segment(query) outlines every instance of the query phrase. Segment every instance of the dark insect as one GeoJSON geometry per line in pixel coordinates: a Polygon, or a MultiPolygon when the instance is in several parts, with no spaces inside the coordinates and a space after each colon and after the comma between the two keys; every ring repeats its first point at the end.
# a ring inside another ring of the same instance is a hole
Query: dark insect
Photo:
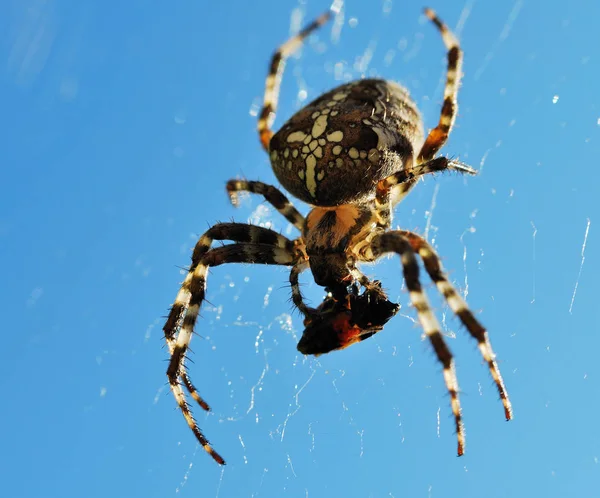
{"type": "Polygon", "coordinates": [[[325,13],[281,46],[274,54],[266,83],[263,108],[257,123],[261,144],[269,155],[275,175],[288,192],[312,207],[305,219],[279,189],[257,181],[229,180],[226,191],[236,206],[238,191],[259,194],[300,231],[300,237],[291,240],[269,229],[241,223],[219,223],[200,236],[192,255],[192,262],[163,329],[171,357],[167,372],[170,387],[189,426],[204,449],[220,464],[226,463],[209,443],[193,418],[184,390],[205,410],[210,409],[190,380],[185,365],[186,354],[205,293],[208,268],[228,263],[251,263],[289,266],[293,303],[304,316],[305,330],[297,348],[303,353],[317,355],[344,348],[376,334],[396,313],[399,307],[388,300],[379,283],[363,275],[357,265],[363,262],[373,262],[390,252],[399,256],[411,302],[423,329],[443,367],[443,376],[450,398],[458,441],[458,456],[464,453],[465,438],[454,361],[420,283],[417,256],[421,259],[425,270],[475,341],[497,387],[507,421],[512,418],[512,408],[486,331],[448,280],[436,253],[424,238],[408,230],[391,230],[393,209],[424,175],[449,170],[465,174],[476,174],[475,170],[460,162],[436,155],[446,142],[457,113],[456,98],[461,76],[462,54],[458,40],[432,10],[426,9],[425,14],[439,30],[447,50],[448,63],[444,99],[438,124],[425,136],[419,111],[405,88],[394,82],[377,79],[364,79],[344,84],[326,93],[299,111],[274,134],[270,127],[275,116],[284,61],[308,35],[330,18],[331,12],[325,13]],[[299,273],[311,269],[315,282],[328,292],[324,302],[315,310],[304,303],[298,283],[299,273]],[[230,240],[232,244],[211,248],[214,240],[230,240]]]}
{"type": "Polygon", "coordinates": [[[297,347],[298,351],[306,355],[313,355],[317,356],[347,347],[370,337],[382,330],[384,326],[399,310],[399,305],[389,301],[380,286],[380,282],[373,282],[374,286],[369,288],[359,295],[357,286],[353,286],[343,300],[337,301],[330,293],[323,302],[315,311],[310,318],[305,319],[305,329],[297,347]]]}

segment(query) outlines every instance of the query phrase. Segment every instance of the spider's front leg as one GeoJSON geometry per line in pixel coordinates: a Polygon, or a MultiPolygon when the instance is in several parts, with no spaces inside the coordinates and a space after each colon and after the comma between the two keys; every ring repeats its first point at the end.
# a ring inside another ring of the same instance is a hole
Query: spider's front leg
{"type": "Polygon", "coordinates": [[[225,463],[222,457],[214,450],[197,425],[187,401],[179,379],[181,380],[192,396],[207,411],[210,407],[199,395],[187,375],[185,368],[185,359],[194,328],[206,291],[206,276],[209,267],[229,263],[256,263],[282,265],[293,265],[299,257],[295,243],[271,230],[260,227],[237,223],[223,223],[214,226],[201,236],[193,252],[191,265],[163,329],[171,357],[167,371],[167,375],[172,392],[189,426],[204,449],[220,464],[225,463]],[[238,243],[210,250],[212,240],[231,240],[238,243]]]}
{"type": "Polygon", "coordinates": [[[304,303],[304,299],[300,290],[299,279],[299,274],[309,268],[309,264],[306,260],[302,260],[294,265],[290,273],[289,279],[292,291],[292,302],[304,316],[305,320],[310,320],[313,315],[317,312],[316,309],[309,307],[304,303]]]}
{"type": "Polygon", "coordinates": [[[511,420],[513,416],[511,403],[490,342],[487,331],[476,318],[464,300],[448,280],[441,264],[439,256],[424,238],[410,231],[399,230],[398,232],[408,240],[414,251],[418,253],[422,259],[427,272],[452,310],[459,318],[469,333],[478,343],[478,348],[489,369],[491,375],[503,404],[506,420],[511,420]]]}
{"type": "Polygon", "coordinates": [[[401,259],[406,285],[408,289],[411,301],[417,312],[418,318],[424,331],[432,346],[438,359],[443,366],[443,377],[451,399],[451,406],[455,421],[455,428],[458,440],[458,456],[463,455],[465,446],[465,435],[458,392],[459,390],[453,356],[443,337],[439,323],[432,310],[419,280],[419,269],[414,251],[408,239],[400,231],[393,231],[383,233],[375,237],[370,246],[365,248],[364,255],[366,260],[376,259],[390,252],[398,254],[401,259]]]}
{"type": "Polygon", "coordinates": [[[285,237],[265,228],[239,223],[220,223],[212,227],[199,238],[192,255],[192,263],[169,314],[167,321],[163,329],[171,354],[174,346],[175,333],[179,328],[190,302],[191,288],[195,273],[206,273],[201,263],[202,256],[211,248],[213,240],[230,240],[236,242],[250,242],[256,244],[264,244],[271,245],[293,252],[295,247],[294,243],[285,237]]]}

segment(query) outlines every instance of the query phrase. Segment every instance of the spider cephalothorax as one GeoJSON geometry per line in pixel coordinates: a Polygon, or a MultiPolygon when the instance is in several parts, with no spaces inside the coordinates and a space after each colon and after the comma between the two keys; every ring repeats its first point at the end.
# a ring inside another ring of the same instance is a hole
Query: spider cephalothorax
{"type": "Polygon", "coordinates": [[[332,12],[327,12],[281,46],[273,57],[267,79],[263,107],[257,124],[260,140],[271,161],[275,174],[285,189],[313,207],[305,219],[279,189],[261,182],[231,179],[226,185],[232,204],[237,205],[237,192],[259,193],[301,232],[299,237],[293,241],[269,229],[241,223],[221,223],[213,226],[201,236],[193,252],[191,265],[163,329],[171,357],[167,373],[171,389],[189,426],[204,449],[220,464],[226,463],[209,443],[193,418],[184,389],[206,410],[210,409],[189,379],[185,365],[185,358],[205,293],[208,268],[227,263],[258,263],[289,266],[293,303],[304,316],[305,329],[297,349],[304,354],[320,355],[362,341],[379,331],[397,313],[398,305],[389,301],[380,284],[363,275],[356,265],[374,261],[389,253],[399,255],[409,296],[426,335],[443,367],[443,376],[450,398],[458,441],[458,454],[463,455],[465,439],[453,357],[440,331],[440,326],[421,287],[417,255],[422,260],[425,270],[475,341],[498,389],[507,421],[512,418],[512,408],[485,329],[447,278],[435,251],[423,237],[406,230],[391,230],[392,210],[424,175],[446,170],[475,175],[473,168],[436,154],[446,142],[457,112],[456,98],[461,74],[462,54],[458,41],[432,10],[426,9],[425,14],[438,28],[447,50],[448,64],[443,106],[438,124],[425,137],[418,109],[405,88],[396,83],[378,79],[364,79],[344,84],[324,94],[295,114],[274,134],[270,127],[275,115],[284,61],[308,35],[330,18],[332,12]],[[327,296],[317,309],[305,305],[299,286],[299,274],[309,267],[317,284],[326,288],[327,296]],[[233,244],[212,248],[214,240],[230,240],[233,244]]]}

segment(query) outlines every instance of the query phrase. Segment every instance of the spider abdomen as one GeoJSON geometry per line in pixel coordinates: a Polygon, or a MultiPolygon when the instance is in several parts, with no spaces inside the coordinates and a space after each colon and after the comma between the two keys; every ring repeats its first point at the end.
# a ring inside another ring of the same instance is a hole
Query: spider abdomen
{"type": "Polygon", "coordinates": [[[310,204],[320,206],[334,206],[363,201],[374,196],[377,182],[402,169],[407,162],[413,160],[414,152],[420,150],[424,140],[423,125],[417,108],[405,88],[394,82],[374,79],[364,79],[342,85],[324,94],[296,113],[272,138],[269,145],[270,158],[274,172],[283,187],[296,197],[310,204]]]}

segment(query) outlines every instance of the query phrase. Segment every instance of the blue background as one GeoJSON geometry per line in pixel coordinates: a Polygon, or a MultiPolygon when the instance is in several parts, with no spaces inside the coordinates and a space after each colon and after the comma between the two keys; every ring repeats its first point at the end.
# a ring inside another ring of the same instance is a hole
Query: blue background
{"type": "MultiPolygon", "coordinates": [[[[468,439],[466,456],[457,459],[449,405],[438,364],[413,319],[396,257],[365,270],[381,279],[404,308],[382,333],[361,344],[317,359],[305,358],[294,349],[303,324],[291,308],[285,268],[230,265],[212,270],[206,304],[193,344],[191,375],[215,411],[207,416],[196,410],[200,426],[229,464],[221,469],[198,447],[166,386],[166,358],[161,329],[198,235],[217,220],[253,221],[295,236],[286,222],[256,197],[246,198],[237,211],[227,203],[225,180],[238,176],[275,182],[254,130],[270,54],[287,36],[328,7],[325,2],[265,1],[261,2],[5,0],[0,7],[0,301],[4,352],[0,367],[0,457],[2,497],[207,496],[230,497],[573,496],[599,496],[600,325],[597,310],[600,126],[600,50],[597,41],[598,1],[546,2],[536,0],[443,2],[432,6],[459,35],[466,55],[458,121],[444,152],[482,170],[476,179],[445,174],[425,180],[396,211],[395,225],[425,233],[438,250],[452,278],[488,329],[515,408],[515,420],[508,424],[477,349],[427,280],[423,279],[456,356],[468,439]]],[[[349,77],[380,75],[406,84],[422,110],[427,128],[438,122],[446,55],[438,32],[424,19],[420,1],[348,2],[335,23],[319,31],[286,66],[276,129],[301,105],[349,77]]],[[[307,296],[317,304],[323,294],[306,273],[302,279],[307,296]]]]}

